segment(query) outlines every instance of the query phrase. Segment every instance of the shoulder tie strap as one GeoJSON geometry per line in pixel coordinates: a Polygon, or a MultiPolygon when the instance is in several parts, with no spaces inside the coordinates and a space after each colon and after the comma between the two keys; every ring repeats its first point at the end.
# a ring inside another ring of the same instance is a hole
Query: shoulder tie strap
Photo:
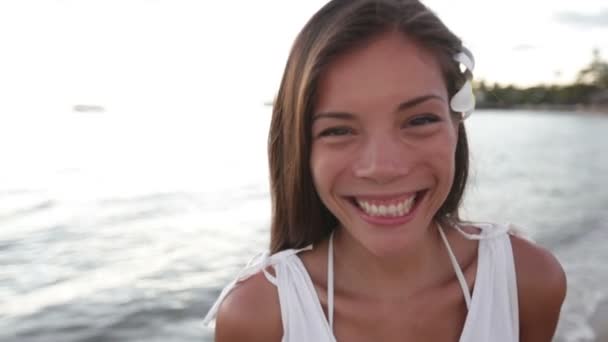
{"type": "Polygon", "coordinates": [[[328,311],[328,321],[331,331],[333,331],[334,302],[334,272],[333,243],[334,231],[332,231],[329,239],[328,254],[327,277],[328,311]]]}
{"type": "MultiPolygon", "coordinates": [[[[437,226],[440,233],[442,239],[446,247],[452,264],[464,296],[466,304],[468,310],[470,309],[472,300],[469,288],[463,273],[453,252],[445,234],[441,226],[437,222],[437,226]]],[[[463,231],[459,230],[461,233],[465,233],[463,231]]]]}
{"type": "Polygon", "coordinates": [[[284,250],[272,255],[267,251],[262,252],[253,257],[241,271],[237,275],[234,280],[229,283],[221,292],[218,298],[208,312],[203,320],[203,325],[208,325],[216,316],[220,305],[226,297],[238,283],[239,283],[262,271],[268,280],[276,286],[276,278],[267,272],[266,268],[275,264],[285,258],[305,250],[310,250],[314,247],[311,245],[300,249],[290,249],[284,250]]]}
{"type": "Polygon", "coordinates": [[[475,223],[474,226],[481,229],[481,232],[477,234],[472,234],[466,232],[456,223],[450,225],[467,239],[472,240],[476,240],[491,239],[509,232],[509,226],[490,224],[492,223],[475,223]]]}

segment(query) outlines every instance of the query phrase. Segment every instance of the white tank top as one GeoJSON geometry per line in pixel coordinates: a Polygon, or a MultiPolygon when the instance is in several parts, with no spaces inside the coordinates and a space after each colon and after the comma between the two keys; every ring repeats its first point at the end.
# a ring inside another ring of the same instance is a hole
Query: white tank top
{"type": "MultiPolygon", "coordinates": [[[[466,342],[514,342],[519,340],[519,321],[517,284],[512,249],[508,233],[511,227],[491,224],[473,224],[482,230],[479,234],[469,234],[455,227],[466,239],[480,240],[478,247],[478,261],[473,296],[442,229],[438,228],[448,252],[463,293],[468,311],[459,342],[466,342]]],[[[215,318],[219,306],[228,293],[239,283],[257,273],[263,271],[267,279],[277,287],[280,305],[283,333],[282,342],[318,341],[323,342],[337,341],[333,334],[333,279],[333,234],[330,238],[328,257],[328,304],[328,317],[326,318],[310,276],[297,253],[312,249],[312,245],[298,250],[292,249],[286,250],[270,255],[266,252],[253,259],[222,292],[203,320],[206,326],[215,318]],[[265,269],[270,266],[274,267],[275,277],[268,273],[265,269]]],[[[515,229],[510,230],[517,233],[515,229]]]]}

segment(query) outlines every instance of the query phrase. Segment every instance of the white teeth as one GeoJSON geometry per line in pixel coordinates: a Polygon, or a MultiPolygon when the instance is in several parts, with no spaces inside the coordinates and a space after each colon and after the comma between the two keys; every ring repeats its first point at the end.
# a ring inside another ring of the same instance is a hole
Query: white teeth
{"type": "Polygon", "coordinates": [[[397,209],[395,205],[393,204],[391,204],[388,209],[388,213],[392,216],[396,216],[397,214],[397,209]]]}
{"type": "Polygon", "coordinates": [[[386,216],[387,212],[388,211],[386,206],[382,205],[380,205],[378,210],[380,215],[382,216],[386,216]]]}
{"type": "Polygon", "coordinates": [[[373,205],[372,204],[369,212],[370,213],[375,216],[376,215],[380,214],[379,213],[377,206],[373,205]]]}
{"type": "Polygon", "coordinates": [[[371,216],[375,216],[394,217],[403,216],[409,213],[413,205],[416,196],[414,195],[400,202],[396,203],[392,203],[389,205],[375,204],[362,200],[357,200],[359,207],[366,213],[371,216]]]}

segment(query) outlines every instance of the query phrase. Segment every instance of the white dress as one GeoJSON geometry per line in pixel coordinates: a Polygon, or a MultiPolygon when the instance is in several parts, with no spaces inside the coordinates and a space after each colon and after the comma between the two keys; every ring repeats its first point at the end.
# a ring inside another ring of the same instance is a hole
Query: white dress
{"type": "MultiPolygon", "coordinates": [[[[480,240],[478,247],[478,261],[473,295],[472,296],[465,279],[442,229],[439,229],[464,295],[468,311],[459,342],[514,342],[519,340],[519,320],[516,276],[508,226],[489,224],[474,224],[482,231],[478,234],[469,234],[456,227],[465,238],[480,240]]],[[[214,319],[220,304],[228,293],[240,282],[263,270],[267,279],[277,287],[280,305],[283,330],[283,342],[317,341],[322,342],[336,341],[333,332],[333,239],[330,238],[328,258],[328,317],[326,318],[310,276],[301,260],[297,255],[300,251],[312,249],[312,246],[297,250],[291,249],[282,251],[273,255],[263,254],[250,262],[239,274],[235,280],[226,286],[204,319],[204,324],[208,324],[214,319]],[[264,270],[270,266],[274,267],[275,277],[264,270]]]]}

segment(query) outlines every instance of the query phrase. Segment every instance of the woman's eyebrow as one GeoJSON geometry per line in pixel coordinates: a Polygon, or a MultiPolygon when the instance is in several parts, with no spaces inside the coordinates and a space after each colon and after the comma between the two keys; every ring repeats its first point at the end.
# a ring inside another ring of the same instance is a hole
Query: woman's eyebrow
{"type": "Polygon", "coordinates": [[[313,122],[319,119],[324,119],[322,118],[330,119],[355,120],[355,115],[350,113],[344,112],[321,112],[313,115],[313,122]]]}
{"type": "Polygon", "coordinates": [[[401,103],[397,106],[396,112],[400,112],[408,109],[428,100],[437,99],[441,101],[446,102],[445,99],[437,95],[431,94],[427,94],[429,95],[424,95],[413,98],[408,100],[401,103]]]}
{"type": "MultiPolygon", "coordinates": [[[[416,97],[405,101],[401,103],[397,106],[396,112],[400,112],[415,106],[419,104],[430,100],[435,99],[445,102],[443,98],[437,95],[431,94],[416,97]]],[[[313,122],[319,119],[331,119],[352,120],[356,120],[356,115],[346,112],[320,112],[313,115],[313,122]]]]}

